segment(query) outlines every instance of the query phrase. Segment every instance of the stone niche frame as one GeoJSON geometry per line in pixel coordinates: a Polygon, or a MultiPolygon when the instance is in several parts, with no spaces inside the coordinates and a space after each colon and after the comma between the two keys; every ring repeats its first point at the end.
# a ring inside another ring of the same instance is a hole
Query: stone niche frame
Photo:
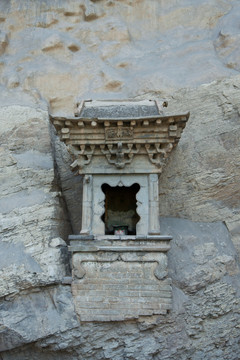
{"type": "Polygon", "coordinates": [[[137,205],[137,212],[140,218],[136,226],[136,235],[146,235],[146,229],[148,229],[147,233],[150,235],[156,235],[160,234],[160,228],[158,218],[158,174],[139,174],[131,175],[123,175],[119,176],[109,175],[107,177],[104,175],[87,176],[84,181],[83,198],[84,196],[84,216],[82,226],[81,235],[105,235],[105,226],[101,218],[105,210],[105,195],[101,189],[101,186],[105,183],[113,187],[118,186],[122,186],[129,187],[135,183],[139,184],[140,188],[136,195],[137,205]]]}
{"type": "Polygon", "coordinates": [[[148,100],[132,101],[84,101],[78,104],[74,117],[50,116],[53,123],[62,141],[64,141],[73,157],[72,169],[83,175],[82,228],[80,234],[69,236],[70,243],[69,250],[72,254],[72,290],[76,311],[81,321],[119,321],[153,315],[166,314],[171,308],[171,281],[168,277],[167,264],[167,252],[170,248],[171,235],[161,235],[158,217],[159,209],[158,180],[169,155],[177,144],[188,119],[189,113],[177,115],[165,115],[163,109],[168,103],[148,100]],[[136,183],[141,187],[136,194],[136,211],[140,218],[136,225],[136,235],[106,235],[102,216],[105,211],[105,195],[102,189],[103,183],[113,187],[120,186],[129,187],[136,183]]]}

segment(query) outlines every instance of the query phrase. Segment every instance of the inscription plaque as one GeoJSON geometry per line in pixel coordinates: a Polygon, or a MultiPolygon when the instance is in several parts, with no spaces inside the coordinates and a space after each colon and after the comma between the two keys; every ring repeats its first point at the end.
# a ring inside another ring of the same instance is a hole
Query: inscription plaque
{"type": "Polygon", "coordinates": [[[133,128],[127,127],[113,127],[105,129],[105,139],[108,140],[116,140],[125,139],[129,139],[133,138],[133,128]]]}

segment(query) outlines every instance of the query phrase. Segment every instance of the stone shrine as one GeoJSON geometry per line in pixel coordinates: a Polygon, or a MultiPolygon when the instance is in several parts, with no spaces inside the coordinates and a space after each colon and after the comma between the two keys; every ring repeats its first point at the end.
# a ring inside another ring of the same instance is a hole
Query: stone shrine
{"type": "Polygon", "coordinates": [[[50,116],[52,121],[61,139],[67,146],[73,157],[72,169],[83,175],[82,226],[80,235],[69,235],[70,244],[69,249],[72,254],[72,289],[76,311],[82,321],[118,321],[157,314],[166,314],[171,308],[171,281],[168,277],[167,266],[167,252],[170,248],[171,236],[161,234],[158,216],[159,210],[158,187],[159,176],[171,151],[177,145],[190,113],[175,115],[165,115],[163,109],[168,106],[166,101],[160,102],[149,100],[141,101],[84,101],[77,105],[75,116],[50,116]]]}

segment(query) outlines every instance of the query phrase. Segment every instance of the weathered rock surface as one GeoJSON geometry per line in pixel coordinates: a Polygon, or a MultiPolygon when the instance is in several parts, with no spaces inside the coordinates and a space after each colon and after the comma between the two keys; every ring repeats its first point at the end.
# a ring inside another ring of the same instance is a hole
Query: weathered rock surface
{"type": "Polygon", "coordinates": [[[207,359],[237,359],[239,355],[240,325],[240,290],[239,283],[240,275],[237,260],[237,255],[225,225],[221,223],[195,223],[190,221],[171,218],[161,218],[161,224],[164,232],[173,234],[172,247],[169,254],[169,270],[173,283],[173,308],[167,316],[142,317],[139,321],[112,323],[77,323],[70,297],[69,287],[51,287],[44,290],[26,291],[20,294],[13,300],[7,299],[1,302],[1,310],[3,324],[1,331],[4,346],[10,348],[30,343],[20,349],[6,351],[1,353],[2,360],[43,359],[134,359],[138,360],[153,359],[188,359],[194,360],[207,359]]]}
{"type": "Polygon", "coordinates": [[[173,94],[168,111],[179,111],[189,109],[191,114],[189,121],[178,146],[172,155],[160,179],[160,215],[185,217],[197,221],[225,221],[232,235],[235,246],[239,249],[240,239],[239,223],[240,219],[240,199],[239,195],[240,167],[240,109],[239,100],[240,76],[234,78],[201,86],[197,89],[179,91],[173,94]]]}
{"type": "Polygon", "coordinates": [[[0,360],[138,359],[238,360],[240,356],[240,297],[237,249],[240,254],[240,207],[239,188],[240,174],[239,35],[239,1],[189,0],[164,2],[155,0],[61,1],[0,1],[0,93],[0,339],[0,360]],[[110,323],[79,323],[75,314],[69,286],[61,284],[63,277],[70,274],[69,261],[65,243],[69,234],[79,233],[81,221],[81,177],[73,175],[70,170],[71,159],[65,146],[59,142],[49,124],[48,111],[73,113],[73,107],[77,99],[124,98],[152,99],[166,97],[169,102],[168,113],[190,111],[191,115],[178,146],[174,151],[160,179],[160,209],[161,231],[173,235],[172,248],[169,254],[169,273],[173,282],[173,308],[168,315],[143,318],[138,321],[110,323]]]}
{"type": "Polygon", "coordinates": [[[93,1],[89,0],[69,1],[54,0],[35,2],[28,0],[22,2],[12,1],[1,1],[0,8],[1,33],[0,42],[2,84],[7,88],[28,92],[35,89],[50,102],[52,111],[71,111],[76,98],[131,98],[145,94],[150,95],[159,91],[163,94],[181,87],[191,87],[238,74],[240,58],[239,47],[239,17],[240,5],[238,0],[210,0],[182,0],[181,4],[173,0],[166,2],[155,0],[148,1],[144,0],[134,1],[125,0],[93,1]]]}
{"type": "Polygon", "coordinates": [[[1,170],[0,177],[0,190],[1,194],[0,205],[1,260],[0,265],[1,278],[0,283],[0,296],[15,293],[22,289],[44,284],[45,285],[57,282],[61,280],[66,271],[64,259],[66,255],[66,245],[61,247],[50,247],[50,240],[59,236],[66,239],[70,228],[63,210],[59,205],[59,190],[57,184],[55,186],[54,162],[52,153],[47,111],[18,105],[1,107],[1,115],[0,128],[1,132],[0,163],[1,170]]]}
{"type": "Polygon", "coordinates": [[[71,293],[69,287],[47,287],[44,289],[34,287],[31,292],[24,292],[15,298],[13,297],[8,297],[0,304],[1,316],[1,332],[0,349],[2,351],[17,347],[26,343],[34,342],[38,339],[44,338],[55,333],[70,330],[78,326],[76,315],[74,313],[73,305],[71,299],[71,293]]]}

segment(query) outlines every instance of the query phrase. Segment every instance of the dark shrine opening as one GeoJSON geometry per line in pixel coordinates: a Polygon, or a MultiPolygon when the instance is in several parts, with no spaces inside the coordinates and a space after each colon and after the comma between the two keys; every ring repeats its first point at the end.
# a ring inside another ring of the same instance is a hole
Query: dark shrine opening
{"type": "Polygon", "coordinates": [[[101,188],[105,195],[105,212],[101,218],[105,225],[105,234],[108,235],[136,235],[136,225],[140,218],[136,210],[137,206],[136,195],[140,188],[139,184],[135,183],[131,187],[120,186],[112,187],[105,183],[101,188]]]}

